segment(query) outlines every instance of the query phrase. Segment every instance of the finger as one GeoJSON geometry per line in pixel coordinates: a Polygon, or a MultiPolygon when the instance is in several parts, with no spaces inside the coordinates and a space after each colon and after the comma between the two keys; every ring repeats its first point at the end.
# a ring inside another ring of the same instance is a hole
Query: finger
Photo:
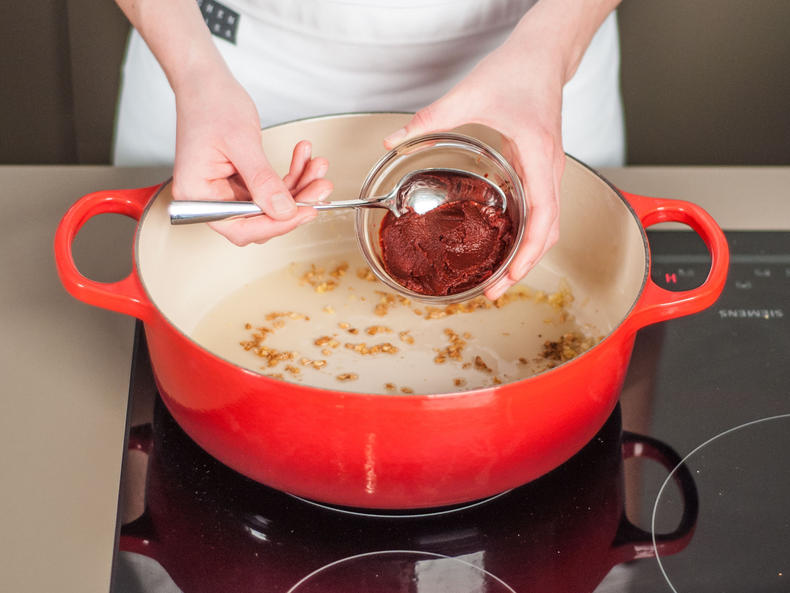
{"type": "Polygon", "coordinates": [[[307,166],[311,160],[312,152],[312,146],[310,142],[306,140],[302,140],[296,144],[293,151],[289,171],[283,178],[284,185],[292,192],[307,166]]]}
{"type": "Polygon", "coordinates": [[[501,278],[486,290],[484,294],[488,299],[494,301],[504,295],[505,293],[515,282],[506,275],[501,278]]]}
{"type": "Polygon", "coordinates": [[[521,168],[524,172],[523,177],[529,206],[527,223],[522,244],[516,254],[509,270],[508,277],[515,282],[523,278],[558,237],[558,191],[553,154],[553,149],[545,147],[545,142],[543,147],[531,147],[527,157],[521,160],[521,168]]]}
{"type": "Polygon", "coordinates": [[[544,245],[538,257],[538,260],[542,259],[551,248],[558,242],[560,234],[560,215],[561,193],[561,185],[562,175],[564,170],[565,158],[564,152],[560,151],[559,156],[554,159],[554,165],[553,169],[554,173],[553,183],[554,194],[552,203],[553,209],[553,222],[548,230],[544,245]]]}
{"type": "Polygon", "coordinates": [[[209,226],[236,245],[243,246],[252,243],[263,243],[274,237],[287,233],[300,225],[310,221],[316,217],[317,211],[312,208],[299,208],[297,214],[286,220],[277,220],[264,215],[209,223],[209,226]]]}
{"type": "Polygon", "coordinates": [[[300,191],[315,180],[322,179],[327,173],[329,164],[326,158],[320,157],[314,158],[308,163],[297,182],[295,188],[291,188],[294,195],[300,191]]]}
{"type": "Polygon", "coordinates": [[[554,224],[554,215],[551,206],[538,202],[531,207],[529,219],[525,228],[524,239],[509,268],[508,277],[515,282],[524,277],[537,263],[544,253],[548,242],[550,231],[554,224]]]}
{"type": "Polygon", "coordinates": [[[296,200],[301,203],[315,203],[325,201],[329,196],[333,189],[333,185],[331,181],[327,179],[314,179],[307,185],[297,192],[295,196],[296,200]]]}
{"type": "Polygon", "coordinates": [[[556,210],[554,223],[548,234],[546,245],[544,246],[543,255],[558,242],[560,235],[560,210],[562,201],[561,197],[562,191],[562,179],[565,167],[566,155],[561,149],[554,163],[554,180],[555,200],[556,210]]]}
{"type": "MultiPolygon", "coordinates": [[[[301,207],[295,217],[286,221],[276,221],[264,215],[210,223],[209,226],[227,238],[235,244],[240,246],[252,243],[262,243],[274,237],[287,232],[315,218],[319,212],[311,208],[301,207]]],[[[332,182],[326,179],[315,179],[301,190],[295,197],[299,202],[313,203],[325,200],[333,189],[332,182]]]]}
{"type": "Polygon", "coordinates": [[[559,201],[560,187],[559,182],[555,176],[553,188],[553,200],[548,204],[548,208],[541,207],[543,216],[543,220],[535,223],[537,225],[541,225],[541,229],[545,230],[545,241],[537,256],[533,261],[533,265],[543,258],[547,252],[559,239],[559,201]]]}
{"type": "Polygon", "coordinates": [[[287,220],[297,215],[297,208],[289,191],[283,181],[273,169],[266,158],[259,141],[233,143],[233,148],[228,156],[235,166],[253,199],[267,215],[276,220],[287,220]]]}
{"type": "Polygon", "coordinates": [[[252,198],[242,178],[238,174],[234,174],[227,179],[228,184],[232,192],[232,199],[237,200],[244,200],[251,201],[252,198]]]}
{"type": "Polygon", "coordinates": [[[293,220],[283,221],[272,221],[270,228],[272,234],[268,237],[259,237],[259,233],[253,231],[253,234],[256,238],[252,240],[253,243],[260,244],[264,243],[271,238],[288,233],[294,229],[315,219],[319,212],[311,208],[299,208],[299,211],[293,220]]]}

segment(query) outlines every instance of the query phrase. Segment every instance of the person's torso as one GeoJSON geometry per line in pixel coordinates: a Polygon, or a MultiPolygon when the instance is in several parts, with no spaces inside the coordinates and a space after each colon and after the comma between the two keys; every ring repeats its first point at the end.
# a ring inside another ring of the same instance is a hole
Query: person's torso
{"type": "Polygon", "coordinates": [[[465,75],[485,55],[502,44],[534,0],[425,0],[311,0],[300,2],[285,0],[228,0],[227,5],[240,12],[237,48],[220,47],[232,68],[254,95],[267,96],[283,110],[272,119],[286,119],[297,113],[312,115],[336,111],[377,110],[385,109],[416,110],[440,96],[465,75]]]}

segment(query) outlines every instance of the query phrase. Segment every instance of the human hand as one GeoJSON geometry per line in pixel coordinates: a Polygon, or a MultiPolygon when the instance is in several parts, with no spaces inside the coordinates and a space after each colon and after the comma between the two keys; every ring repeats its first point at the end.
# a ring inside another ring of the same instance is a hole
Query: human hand
{"type": "Polygon", "coordinates": [[[326,158],[312,157],[310,142],[302,141],[295,146],[288,174],[281,179],[266,158],[261,143],[259,118],[254,103],[232,75],[221,73],[218,80],[195,80],[195,85],[176,89],[177,133],[173,188],[174,199],[215,200],[252,200],[264,211],[262,215],[210,223],[211,227],[237,245],[264,242],[271,238],[285,233],[313,219],[318,212],[311,208],[298,208],[293,201],[316,202],[326,199],[332,190],[332,183],[324,177],[329,166],[326,158]]]}
{"type": "Polygon", "coordinates": [[[564,164],[561,136],[561,116],[562,80],[549,64],[534,56],[529,59],[512,51],[506,45],[485,58],[469,75],[443,97],[419,111],[405,127],[387,138],[384,144],[389,147],[415,136],[454,128],[467,123],[484,124],[499,131],[504,137],[503,154],[512,164],[523,183],[528,205],[528,219],[523,240],[505,276],[486,291],[486,296],[494,301],[527,273],[559,238],[559,190],[564,164]]]}
{"type": "Polygon", "coordinates": [[[467,123],[484,124],[499,131],[504,137],[503,154],[512,164],[523,183],[528,205],[528,217],[524,238],[505,276],[486,291],[486,296],[493,301],[524,276],[556,242],[559,236],[559,204],[560,184],[565,162],[561,134],[562,87],[565,81],[566,67],[558,52],[535,41],[521,39],[509,41],[490,54],[473,69],[471,73],[440,99],[417,112],[406,126],[385,139],[385,145],[389,148],[414,136],[451,129],[467,123]]]}

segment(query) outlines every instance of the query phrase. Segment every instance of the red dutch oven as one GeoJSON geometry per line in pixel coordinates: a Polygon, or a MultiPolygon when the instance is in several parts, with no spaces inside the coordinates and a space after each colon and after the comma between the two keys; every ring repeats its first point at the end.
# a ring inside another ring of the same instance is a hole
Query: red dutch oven
{"type": "MultiPolygon", "coordinates": [[[[55,235],[55,257],[62,283],[73,296],[87,303],[137,317],[143,321],[157,387],[174,418],[201,447],[227,465],[263,484],[303,497],[340,505],[374,508],[413,508],[443,506],[483,498],[528,482],[559,466],[583,447],[601,427],[616,405],[637,331],[646,325],[700,311],[714,303],[724,286],[730,257],[723,232],[706,212],[692,203],[638,196],[619,191],[594,171],[569,157],[561,189],[560,240],[527,277],[529,284],[541,289],[542,269],[563,275],[576,298],[572,313],[581,325],[595,326],[604,337],[597,345],[572,360],[528,378],[487,388],[442,394],[396,395],[348,392],[280,381],[229,362],[189,337],[197,322],[222,298],[276,266],[307,259],[331,248],[356,248],[351,218],[325,216],[267,244],[237,248],[202,225],[172,229],[166,209],[172,198],[170,181],[150,188],[98,192],[81,197],[64,216],[55,235]],[[103,284],[84,277],[75,266],[70,246],[86,220],[103,213],[120,213],[138,220],[131,273],[121,281],[103,284]],[[663,290],[650,279],[650,250],[644,228],[667,220],[683,223],[695,230],[709,248],[712,264],[707,279],[696,289],[679,292],[663,290]]],[[[402,114],[358,114],[301,120],[262,131],[264,149],[277,170],[287,171],[292,146],[303,137],[312,140],[315,153],[329,158],[337,196],[356,195],[372,165],[382,153],[381,138],[409,118],[402,114]]],[[[496,139],[464,130],[497,147],[496,139]]]]}

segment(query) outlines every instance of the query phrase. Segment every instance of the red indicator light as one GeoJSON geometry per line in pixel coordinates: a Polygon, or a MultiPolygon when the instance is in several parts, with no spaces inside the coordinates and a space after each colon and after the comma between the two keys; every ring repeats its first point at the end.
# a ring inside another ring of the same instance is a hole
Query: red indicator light
{"type": "Polygon", "coordinates": [[[666,273],[665,276],[665,282],[668,284],[677,284],[677,274],[675,273],[666,273]]]}

